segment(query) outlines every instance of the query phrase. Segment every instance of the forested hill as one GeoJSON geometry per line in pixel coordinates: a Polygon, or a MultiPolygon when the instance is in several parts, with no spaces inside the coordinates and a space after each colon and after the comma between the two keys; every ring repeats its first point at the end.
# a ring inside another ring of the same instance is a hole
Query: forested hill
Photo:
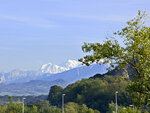
{"type": "MultiPolygon", "coordinates": [[[[48,98],[49,104],[55,106],[60,107],[62,103],[61,102],[63,92],[65,95],[66,93],[65,100],[66,105],[69,102],[74,102],[80,105],[86,104],[85,105],[90,108],[99,110],[101,113],[105,113],[110,111],[111,108],[110,107],[113,101],[115,104],[115,91],[118,91],[118,105],[122,106],[126,106],[125,107],[130,105],[133,104],[128,94],[125,90],[127,85],[128,85],[129,81],[128,77],[124,75],[123,76],[124,72],[123,70],[118,70],[116,67],[116,69],[111,71],[107,73],[111,74],[112,72],[112,75],[110,75],[102,74],[104,75],[98,74],[88,79],[83,79],[67,86],[66,88],[63,88],[59,86],[52,86],[49,93],[48,98]],[[121,74],[122,72],[122,76],[117,76],[119,71],[121,74]]],[[[35,101],[39,99],[46,100],[47,98],[47,96],[40,96],[36,97],[32,96],[27,96],[26,98],[26,102],[31,101],[35,101]]],[[[1,101],[2,102],[7,103],[8,101],[8,96],[2,96],[4,97],[0,97],[1,101]]],[[[13,97],[15,102],[16,100],[17,102],[17,98],[20,98],[21,101],[23,97],[13,97]]]]}
{"type": "Polygon", "coordinates": [[[102,78],[96,78],[84,79],[82,80],[67,86],[67,87],[63,89],[63,88],[59,86],[52,86],[50,92],[48,96],[48,99],[51,105],[54,105],[61,106],[61,96],[63,93],[66,94],[65,99],[65,103],[69,102],[73,102],[83,105],[81,104],[85,104],[90,108],[99,110],[102,113],[107,113],[105,112],[109,111],[109,105],[111,102],[115,102],[115,91],[118,91],[118,104],[123,106],[127,106],[131,104],[132,104],[131,100],[125,89],[129,81],[129,79],[123,76],[116,76],[104,75],[100,77],[102,78]]]}

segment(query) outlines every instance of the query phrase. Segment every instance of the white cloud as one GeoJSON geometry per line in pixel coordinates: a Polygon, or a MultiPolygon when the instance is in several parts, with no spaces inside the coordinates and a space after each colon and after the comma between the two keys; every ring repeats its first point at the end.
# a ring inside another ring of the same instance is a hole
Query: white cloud
{"type": "Polygon", "coordinates": [[[5,20],[7,19],[8,20],[20,22],[26,25],[35,26],[33,27],[47,28],[52,28],[57,27],[57,25],[50,21],[45,19],[37,18],[33,17],[35,18],[23,17],[8,15],[0,15],[1,20],[2,19],[6,19],[5,20]]]}
{"type": "Polygon", "coordinates": [[[10,20],[23,22],[30,21],[26,18],[16,17],[15,16],[5,15],[0,15],[0,19],[1,18],[10,20]]]}

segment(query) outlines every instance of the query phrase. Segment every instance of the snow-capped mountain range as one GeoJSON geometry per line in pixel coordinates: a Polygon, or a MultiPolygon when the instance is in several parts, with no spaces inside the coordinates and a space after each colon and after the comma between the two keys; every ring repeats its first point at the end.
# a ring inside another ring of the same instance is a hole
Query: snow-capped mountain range
{"type": "Polygon", "coordinates": [[[81,63],[77,61],[73,60],[69,60],[63,65],[65,66],[59,66],[55,64],[50,63],[42,65],[41,69],[39,70],[43,73],[47,73],[54,74],[63,72],[71,69],[77,67],[81,65],[81,63]]]}
{"type": "Polygon", "coordinates": [[[48,94],[49,88],[53,85],[59,85],[63,87],[67,86],[68,84],[73,83],[84,78],[88,78],[93,76],[96,74],[103,74],[107,72],[107,68],[111,67],[110,66],[110,64],[102,64],[104,63],[89,65],[91,66],[86,66],[80,65],[82,64],[77,61],[73,60],[68,60],[65,64],[61,66],[50,63],[49,63],[42,65],[40,69],[36,71],[17,70],[14,70],[10,72],[6,73],[0,73],[0,86],[1,90],[0,91],[0,95],[31,95],[48,94]],[[17,93],[20,92],[22,93],[17,93]]]}
{"type": "Polygon", "coordinates": [[[35,80],[41,78],[43,74],[47,73],[50,74],[55,74],[63,72],[71,69],[80,66],[81,63],[77,62],[79,61],[72,60],[68,60],[68,61],[64,63],[64,66],[60,66],[55,64],[50,63],[46,64],[43,64],[39,70],[35,71],[29,71],[21,69],[17,69],[13,70],[10,72],[4,73],[0,73],[0,83],[8,83],[23,82],[27,82],[31,80],[35,80]]]}

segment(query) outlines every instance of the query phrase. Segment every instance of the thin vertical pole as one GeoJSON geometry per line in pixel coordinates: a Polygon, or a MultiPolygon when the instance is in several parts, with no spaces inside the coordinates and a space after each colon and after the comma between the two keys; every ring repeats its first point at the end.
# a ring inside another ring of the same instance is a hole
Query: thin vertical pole
{"type": "Polygon", "coordinates": [[[65,94],[62,94],[62,113],[64,113],[64,98],[65,94]]]}
{"type": "Polygon", "coordinates": [[[27,98],[23,98],[22,101],[22,113],[24,113],[24,99],[25,99],[27,98]]]}
{"type": "Polygon", "coordinates": [[[116,106],[116,113],[118,113],[118,109],[117,102],[117,95],[118,91],[115,92],[116,106]]]}

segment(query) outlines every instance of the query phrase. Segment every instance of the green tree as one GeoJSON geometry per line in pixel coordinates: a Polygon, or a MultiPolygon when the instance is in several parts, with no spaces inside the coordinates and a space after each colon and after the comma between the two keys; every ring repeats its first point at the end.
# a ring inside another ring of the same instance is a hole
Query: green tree
{"type": "Polygon", "coordinates": [[[48,106],[50,107],[42,107],[39,111],[39,113],[61,113],[61,109],[57,107],[53,106],[48,106]]]}
{"type": "Polygon", "coordinates": [[[62,90],[64,89],[62,87],[55,85],[50,88],[49,94],[47,99],[51,105],[52,103],[56,105],[58,105],[58,104],[61,105],[61,96],[58,96],[58,95],[61,95],[62,94],[62,90]],[[58,96],[58,97],[57,96],[58,96]]]}
{"type": "Polygon", "coordinates": [[[78,59],[84,64],[89,65],[95,62],[98,63],[103,59],[105,61],[102,63],[106,63],[110,62],[112,67],[116,64],[118,64],[119,68],[124,68],[128,65],[130,65],[132,69],[136,71],[136,74],[129,76],[133,79],[132,80],[128,86],[128,91],[130,92],[131,96],[135,97],[135,103],[136,101],[138,105],[141,105],[145,103],[149,97],[150,93],[150,27],[146,27],[144,24],[144,20],[146,16],[145,12],[143,12],[139,11],[137,17],[136,17],[130,21],[127,22],[127,27],[124,28],[120,31],[114,33],[115,37],[113,39],[109,39],[102,44],[98,43],[85,43],[82,47],[83,52],[87,53],[91,53],[89,56],[89,54],[84,57],[85,58],[78,59]],[[124,45],[121,46],[116,38],[122,37],[123,43],[124,45]]]}
{"type": "Polygon", "coordinates": [[[94,110],[90,108],[89,108],[84,104],[80,105],[76,103],[72,102],[68,102],[70,103],[65,104],[65,113],[101,113],[97,110],[94,110]]]}
{"type": "MultiPolygon", "coordinates": [[[[134,111],[132,107],[128,107],[120,106],[118,104],[118,113],[141,113],[140,110],[138,110],[134,105],[134,111]]],[[[111,102],[109,105],[109,111],[108,109],[107,113],[116,113],[116,107],[115,103],[111,102]]],[[[145,111],[144,113],[146,113],[145,111]]]]}
{"type": "MultiPolygon", "coordinates": [[[[115,113],[116,111],[116,106],[114,102],[110,102],[112,103],[109,103],[109,108],[107,112],[108,113],[115,113]]],[[[119,111],[125,107],[118,106],[118,109],[119,113],[123,113],[119,111]]]]}
{"type": "Polygon", "coordinates": [[[32,111],[32,113],[38,113],[37,110],[39,109],[35,106],[33,106],[32,111]]]}
{"type": "MultiPolygon", "coordinates": [[[[63,89],[63,93],[65,93],[66,94],[65,99],[65,103],[69,102],[73,102],[77,103],[81,105],[82,105],[81,113],[85,113],[84,111],[89,108],[96,109],[103,113],[105,113],[108,109],[108,104],[112,101],[114,100],[115,92],[116,90],[119,91],[118,96],[118,103],[125,106],[132,104],[131,100],[128,94],[125,90],[125,89],[129,82],[128,83],[128,79],[126,82],[126,78],[124,79],[120,76],[110,76],[106,75],[102,77],[104,78],[96,78],[84,79],[75,83],[69,85],[65,88],[63,89]],[[86,104],[84,105],[81,104],[86,104]]],[[[52,96],[56,98],[52,98],[54,99],[49,99],[54,101],[50,101],[55,103],[51,103],[51,105],[57,106],[57,102],[56,104],[57,98],[60,98],[62,93],[58,94],[59,93],[56,93],[52,96]],[[56,101],[54,100],[56,99],[56,101]]],[[[67,106],[71,109],[74,110],[75,107],[73,107],[67,106]]],[[[61,100],[60,101],[61,103],[61,100]]]]}
{"type": "Polygon", "coordinates": [[[6,113],[21,113],[22,111],[22,105],[19,99],[18,100],[16,103],[14,102],[12,97],[10,95],[9,99],[10,101],[7,107],[6,113]]]}
{"type": "Polygon", "coordinates": [[[7,107],[3,105],[0,105],[0,113],[6,113],[7,107]]]}
{"type": "MultiPolygon", "coordinates": [[[[136,108],[135,107],[133,112],[133,108],[129,107],[125,107],[127,108],[123,108],[118,112],[121,113],[141,113],[141,111],[136,108]]],[[[146,113],[148,112],[144,112],[142,113],[146,113]]]]}
{"type": "Polygon", "coordinates": [[[90,108],[89,109],[87,112],[88,113],[94,113],[94,110],[90,108]]]}
{"type": "Polygon", "coordinates": [[[13,104],[13,100],[12,96],[9,96],[9,104],[13,104]]]}
{"type": "Polygon", "coordinates": [[[100,113],[100,111],[96,110],[94,110],[94,113],[100,113]]]}
{"type": "Polygon", "coordinates": [[[65,113],[78,113],[79,109],[79,105],[75,103],[71,102],[70,102],[66,104],[65,105],[65,113]]]}

